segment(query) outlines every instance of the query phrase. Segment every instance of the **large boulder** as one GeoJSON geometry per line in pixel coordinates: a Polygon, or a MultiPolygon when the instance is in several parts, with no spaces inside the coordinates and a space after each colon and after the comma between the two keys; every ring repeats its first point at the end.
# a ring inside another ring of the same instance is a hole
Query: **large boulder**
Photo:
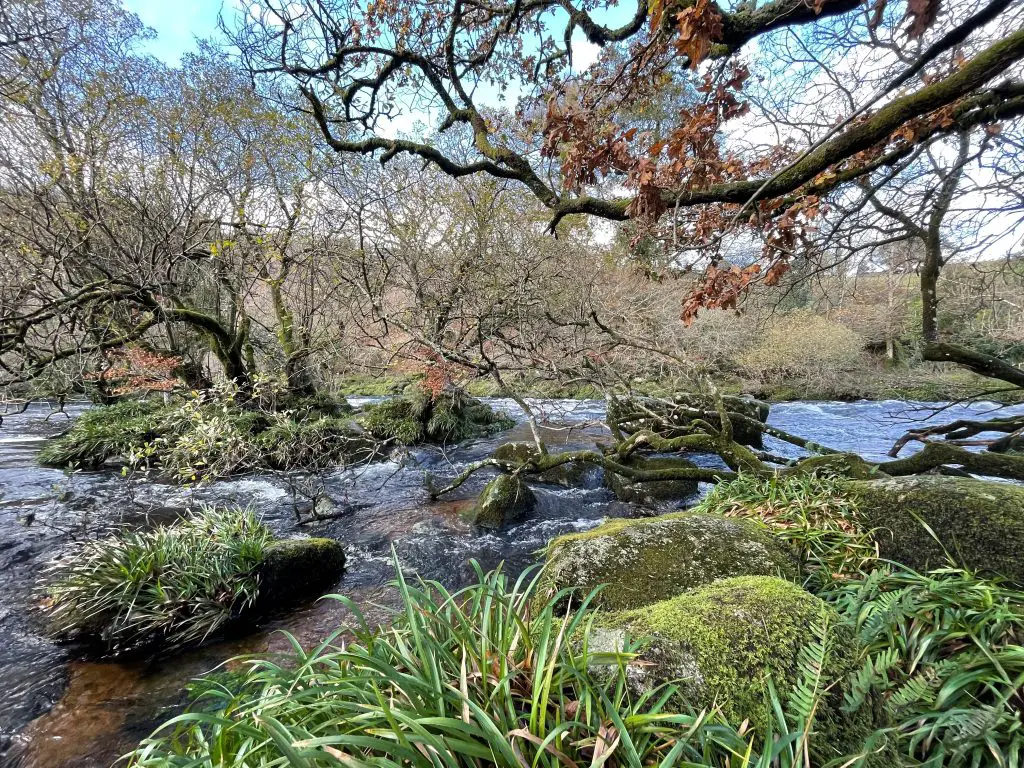
{"type": "Polygon", "coordinates": [[[532,509],[536,501],[534,494],[520,477],[502,474],[492,480],[487,484],[470,511],[469,516],[474,525],[485,528],[497,529],[521,519],[532,509]]]}
{"type": "Polygon", "coordinates": [[[854,752],[875,727],[875,711],[869,706],[850,714],[843,711],[845,680],[858,666],[858,646],[852,631],[825,602],[789,581],[767,576],[745,576],[724,580],[640,609],[598,615],[588,639],[590,652],[622,650],[626,636],[640,643],[637,658],[627,665],[628,679],[637,692],[670,682],[678,686],[678,706],[695,710],[720,708],[727,721],[737,724],[749,718],[752,734],[763,734],[774,721],[769,700],[768,681],[772,682],[784,706],[802,675],[800,659],[801,650],[816,643],[819,633],[824,633],[826,652],[821,689],[826,691],[815,713],[815,737],[810,741],[816,764],[854,752]]]}
{"type": "Polygon", "coordinates": [[[333,586],[344,570],[346,560],[344,545],[337,540],[326,538],[304,538],[275,541],[267,548],[259,567],[258,611],[272,610],[333,586]]]}
{"type": "MultiPolygon", "coordinates": [[[[609,399],[607,419],[610,425],[627,434],[646,429],[668,438],[686,434],[695,418],[702,418],[716,428],[720,428],[721,421],[717,414],[715,396],[708,394],[682,392],[663,398],[637,397],[615,398],[609,399]]],[[[734,439],[739,443],[756,447],[763,447],[763,432],[759,425],[767,421],[770,408],[768,403],[752,398],[726,395],[722,398],[727,414],[745,418],[731,418],[734,439]]]]}
{"type": "Polygon", "coordinates": [[[762,524],[754,521],[683,512],[648,518],[610,521],[590,531],[556,538],[548,545],[542,592],[550,594],[567,587],[576,587],[581,598],[600,585],[606,585],[596,597],[596,605],[607,610],[635,608],[668,599],[688,590],[725,578],[741,575],[781,575],[787,578],[796,578],[795,564],[785,548],[762,524]]]}
{"type": "Polygon", "coordinates": [[[966,478],[939,476],[918,476],[849,482],[848,486],[857,503],[865,525],[877,529],[875,536],[882,557],[897,561],[919,570],[946,566],[949,556],[958,564],[970,569],[999,574],[1018,583],[1024,582],[1024,487],[1014,484],[966,478]]]}
{"type": "MultiPolygon", "coordinates": [[[[679,501],[698,493],[698,481],[691,479],[677,479],[646,481],[635,481],[625,476],[609,471],[605,471],[605,482],[619,500],[651,507],[665,501],[679,501]]],[[[686,459],[678,457],[645,457],[635,456],[623,463],[627,466],[644,471],[656,470],[693,469],[697,466],[686,459]]]]}

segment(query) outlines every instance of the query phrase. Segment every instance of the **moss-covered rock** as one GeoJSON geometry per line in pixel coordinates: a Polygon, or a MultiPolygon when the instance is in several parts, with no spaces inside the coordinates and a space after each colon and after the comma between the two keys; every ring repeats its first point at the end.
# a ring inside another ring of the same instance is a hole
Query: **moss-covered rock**
{"type": "Polygon", "coordinates": [[[1013,484],[973,479],[938,476],[917,476],[852,482],[848,484],[866,526],[877,529],[875,536],[882,557],[898,561],[918,570],[945,566],[948,553],[959,564],[969,569],[998,574],[1024,584],[1024,487],[1013,484]]]}
{"type": "Polygon", "coordinates": [[[791,582],[767,576],[744,576],[721,581],[643,608],[598,616],[589,639],[590,650],[607,651],[621,648],[626,636],[640,641],[639,657],[628,668],[630,681],[638,690],[673,681],[679,688],[680,704],[696,710],[719,707],[729,722],[738,723],[749,718],[754,733],[762,733],[773,719],[768,700],[768,680],[772,681],[784,705],[801,678],[800,652],[815,641],[817,632],[824,631],[827,653],[822,687],[835,683],[823,697],[815,718],[816,737],[811,742],[821,762],[854,752],[874,728],[874,713],[868,706],[851,715],[843,711],[844,681],[857,666],[858,647],[853,633],[826,603],[791,582]]]}
{"type": "MultiPolygon", "coordinates": [[[[608,403],[608,424],[629,435],[646,428],[666,438],[686,434],[695,418],[700,417],[716,428],[720,428],[721,422],[717,414],[715,397],[708,394],[680,392],[665,398],[613,398],[608,403]]],[[[722,400],[728,414],[736,414],[752,421],[732,419],[733,437],[739,443],[756,447],[763,447],[763,433],[758,424],[767,422],[770,407],[768,403],[748,397],[725,395],[722,400]]]]}
{"type": "Polygon", "coordinates": [[[509,523],[518,521],[532,509],[536,500],[534,494],[518,476],[502,474],[495,478],[488,483],[469,512],[469,516],[474,525],[485,528],[498,529],[509,523]]]}
{"type": "Polygon", "coordinates": [[[267,547],[258,569],[259,589],[257,610],[264,611],[275,609],[329,587],[335,583],[344,570],[346,560],[344,546],[341,542],[326,538],[305,538],[275,541],[267,547]]]}
{"type": "Polygon", "coordinates": [[[581,598],[600,585],[605,585],[596,598],[596,605],[607,610],[635,608],[661,601],[721,579],[742,575],[779,575],[791,579],[797,577],[795,564],[782,544],[762,525],[754,521],[683,512],[650,518],[613,520],[589,531],[555,538],[548,546],[541,592],[546,595],[567,587],[576,587],[581,598]]]}
{"type": "Polygon", "coordinates": [[[433,395],[419,384],[407,388],[403,395],[368,407],[362,418],[363,427],[376,438],[392,440],[403,445],[426,443],[448,444],[495,433],[513,427],[514,421],[502,413],[497,413],[486,404],[458,389],[453,388],[433,395]]]}
{"type": "Polygon", "coordinates": [[[877,468],[856,454],[827,454],[805,457],[786,470],[788,475],[832,475],[857,480],[867,480],[876,478],[880,476],[877,468]]]}
{"type": "Polygon", "coordinates": [[[524,464],[538,457],[539,453],[535,445],[529,442],[515,441],[500,444],[494,451],[493,456],[497,460],[518,465],[524,464]]]}
{"type": "MultiPolygon", "coordinates": [[[[677,479],[636,482],[625,476],[605,471],[605,482],[618,499],[644,506],[657,506],[660,501],[678,501],[698,493],[698,484],[696,480],[686,479],[677,479]]],[[[641,470],[694,469],[696,465],[685,459],[677,457],[649,457],[634,456],[623,464],[641,470]]]]}

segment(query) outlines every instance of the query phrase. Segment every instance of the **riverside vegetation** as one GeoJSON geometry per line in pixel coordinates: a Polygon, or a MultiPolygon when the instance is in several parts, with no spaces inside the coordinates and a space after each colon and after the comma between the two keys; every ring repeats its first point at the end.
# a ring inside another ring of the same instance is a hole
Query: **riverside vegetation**
{"type": "Polygon", "coordinates": [[[1024,593],[999,576],[936,563],[926,571],[878,558],[871,545],[885,534],[864,524],[867,517],[834,475],[767,479],[744,477],[721,485],[694,510],[647,519],[621,520],[550,543],[544,568],[512,579],[499,572],[477,572],[477,583],[452,594],[436,582],[410,582],[395,562],[401,606],[388,627],[371,627],[357,617],[307,652],[295,640],[290,658],[247,661],[242,671],[196,684],[190,711],[166,723],[129,758],[136,766],[207,765],[495,765],[750,766],[1015,766],[1022,755],[1020,686],[1024,680],[1024,593]],[[745,541],[779,549],[765,565],[720,557],[722,525],[737,525],[733,546],[742,551],[745,541]],[[578,567],[560,567],[570,556],[578,567]]]}

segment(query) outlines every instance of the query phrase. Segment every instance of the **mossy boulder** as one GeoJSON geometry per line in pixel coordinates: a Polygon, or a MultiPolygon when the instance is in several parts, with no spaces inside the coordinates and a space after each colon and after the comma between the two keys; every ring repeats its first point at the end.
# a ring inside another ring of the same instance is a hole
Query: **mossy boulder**
{"type": "Polygon", "coordinates": [[[268,546],[258,567],[259,587],[257,606],[259,611],[272,610],[332,586],[344,571],[346,559],[344,546],[341,542],[327,538],[301,538],[275,541],[268,546]]]}
{"type": "MultiPolygon", "coordinates": [[[[695,418],[701,418],[716,428],[721,428],[721,421],[717,413],[715,396],[709,394],[680,392],[664,398],[636,397],[610,399],[608,405],[608,424],[629,435],[645,428],[667,438],[687,434],[695,418]]],[[[763,447],[763,432],[760,425],[766,422],[771,408],[768,403],[748,397],[726,395],[722,398],[727,414],[745,418],[731,418],[734,439],[739,443],[756,447],[763,447]]]]}
{"type": "Polygon", "coordinates": [[[534,444],[528,442],[516,441],[512,441],[501,444],[497,447],[493,454],[493,458],[500,461],[518,465],[524,464],[535,459],[539,456],[539,452],[534,444]]]}
{"type": "Polygon", "coordinates": [[[458,389],[452,388],[433,394],[418,384],[407,387],[403,395],[368,407],[362,417],[363,427],[376,438],[392,440],[403,445],[413,445],[423,443],[448,444],[505,430],[514,426],[514,421],[504,414],[496,412],[486,404],[458,389]]]}
{"type": "MultiPolygon", "coordinates": [[[[697,493],[699,484],[694,479],[673,479],[649,481],[635,481],[625,476],[609,471],[605,471],[605,483],[620,500],[644,506],[656,506],[663,501],[679,501],[697,493]]],[[[642,471],[659,470],[693,469],[697,466],[685,458],[674,457],[646,457],[634,456],[623,464],[642,471]]]]}
{"type": "Polygon", "coordinates": [[[767,688],[770,679],[785,706],[801,677],[800,650],[816,642],[818,632],[824,632],[827,651],[822,688],[835,683],[823,697],[815,716],[816,738],[811,741],[818,764],[855,751],[875,727],[875,709],[865,706],[853,714],[842,711],[846,677],[858,667],[858,646],[852,631],[824,601],[786,580],[765,576],[745,576],[724,580],[643,608],[599,615],[589,637],[590,651],[621,650],[626,637],[640,642],[638,658],[627,666],[629,681],[639,691],[670,681],[679,687],[677,705],[695,710],[720,708],[728,722],[739,723],[748,718],[754,734],[761,734],[773,720],[767,688]]]}
{"type": "Polygon", "coordinates": [[[1013,484],[966,478],[939,476],[917,476],[850,482],[848,486],[866,526],[876,529],[875,537],[882,557],[897,561],[919,570],[947,565],[947,551],[956,563],[969,569],[998,574],[1019,583],[1024,582],[1024,487],[1013,484]]]}
{"type": "Polygon", "coordinates": [[[548,545],[542,592],[549,594],[567,587],[576,587],[581,598],[600,585],[606,585],[596,598],[596,605],[607,610],[635,608],[664,600],[721,579],[742,575],[780,575],[791,579],[796,577],[796,566],[784,546],[761,524],[754,521],[683,512],[650,518],[613,520],[589,531],[556,538],[548,545]]]}
{"type": "Polygon", "coordinates": [[[521,519],[532,509],[536,501],[535,496],[522,479],[517,476],[503,474],[495,478],[488,483],[469,512],[469,516],[473,524],[482,528],[497,529],[521,519]]]}
{"type": "Polygon", "coordinates": [[[857,480],[870,480],[880,476],[877,468],[858,455],[852,454],[826,454],[810,456],[802,459],[786,470],[786,474],[795,476],[804,475],[832,475],[857,480]]]}

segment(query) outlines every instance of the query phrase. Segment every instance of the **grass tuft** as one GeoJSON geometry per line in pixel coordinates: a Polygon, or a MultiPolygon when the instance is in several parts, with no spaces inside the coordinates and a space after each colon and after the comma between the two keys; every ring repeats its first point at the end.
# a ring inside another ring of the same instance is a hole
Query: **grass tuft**
{"type": "Polygon", "coordinates": [[[221,510],[204,507],[173,524],[145,531],[122,530],[110,538],[84,543],[75,552],[53,564],[48,571],[45,610],[56,636],[95,644],[108,653],[124,652],[155,644],[170,647],[198,644],[254,603],[260,585],[257,570],[272,536],[251,510],[221,510]]]}
{"type": "Polygon", "coordinates": [[[815,585],[820,588],[833,581],[857,576],[861,571],[874,563],[878,553],[870,532],[862,525],[855,501],[850,495],[841,478],[810,475],[760,477],[742,473],[736,480],[718,484],[692,511],[761,521],[790,546],[809,585],[815,585]]]}

